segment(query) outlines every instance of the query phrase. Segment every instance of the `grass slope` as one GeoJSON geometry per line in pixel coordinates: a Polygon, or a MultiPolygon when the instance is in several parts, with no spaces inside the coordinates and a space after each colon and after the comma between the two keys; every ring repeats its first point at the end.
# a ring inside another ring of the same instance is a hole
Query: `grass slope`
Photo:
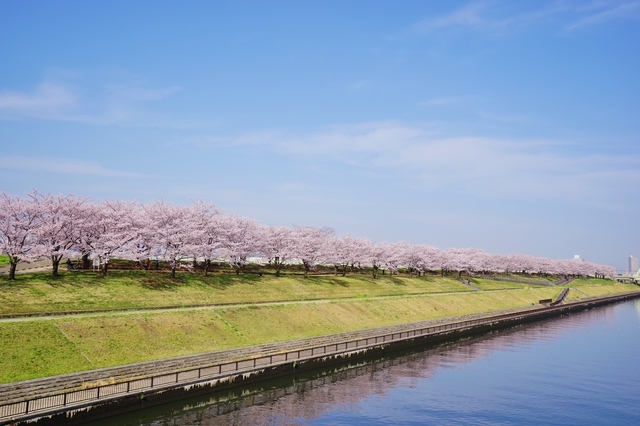
{"type": "Polygon", "coordinates": [[[65,272],[57,279],[48,274],[30,274],[18,275],[16,281],[0,280],[0,314],[145,307],[263,302],[268,301],[324,299],[448,292],[466,292],[471,290],[455,279],[435,277],[382,276],[376,280],[364,275],[330,276],[312,276],[307,279],[300,275],[287,275],[277,278],[272,275],[256,275],[214,274],[206,277],[200,274],[178,274],[174,280],[166,273],[151,271],[116,271],[106,277],[90,272],[71,273],[65,272]]]}
{"type": "MultiPolygon", "coordinates": [[[[299,277],[215,276],[208,278],[183,275],[175,282],[162,275],[153,285],[140,279],[141,273],[123,273],[106,279],[83,274],[70,274],[55,282],[44,276],[34,276],[0,288],[0,294],[10,290],[16,299],[7,309],[50,310],[73,306],[85,310],[87,306],[74,298],[93,301],[92,307],[151,306],[190,302],[203,303],[279,300],[298,300],[292,303],[278,303],[256,306],[225,306],[152,312],[115,313],[42,319],[34,318],[12,322],[0,321],[0,383],[130,363],[264,343],[423,320],[427,319],[530,305],[541,299],[557,297],[561,287],[537,287],[494,282],[496,288],[507,284],[507,290],[471,291],[456,280],[438,277],[385,277],[375,281],[361,276],[304,278],[299,277]],[[370,297],[395,293],[394,297],[370,297]],[[82,278],[75,282],[72,277],[82,278]]],[[[605,280],[586,280],[567,284],[581,291],[571,291],[569,295],[582,297],[638,290],[637,286],[620,284],[605,280]]]]}

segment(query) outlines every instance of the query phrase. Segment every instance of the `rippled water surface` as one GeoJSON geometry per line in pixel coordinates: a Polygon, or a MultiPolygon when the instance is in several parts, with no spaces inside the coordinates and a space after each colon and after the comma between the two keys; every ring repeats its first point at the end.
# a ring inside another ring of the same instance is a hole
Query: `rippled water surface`
{"type": "Polygon", "coordinates": [[[640,425],[640,301],[636,300],[574,314],[440,347],[405,352],[266,382],[229,392],[220,392],[97,422],[92,425],[427,425],[524,425],[640,425]]]}

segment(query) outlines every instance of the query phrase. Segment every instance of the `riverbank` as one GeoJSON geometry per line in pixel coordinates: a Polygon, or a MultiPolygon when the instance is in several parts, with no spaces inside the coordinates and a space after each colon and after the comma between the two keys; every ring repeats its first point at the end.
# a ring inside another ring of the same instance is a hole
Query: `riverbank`
{"type": "MultiPolygon", "coordinates": [[[[436,342],[498,329],[640,296],[640,291],[632,294],[595,298],[553,307],[532,307],[498,315],[479,315],[444,319],[299,340],[209,354],[205,356],[184,358],[71,375],[1,386],[0,397],[13,403],[0,407],[1,415],[21,417],[38,416],[38,412],[48,414],[74,409],[75,415],[71,422],[115,412],[114,410],[127,411],[140,407],[182,397],[186,394],[234,385],[275,375],[285,374],[292,368],[310,368],[315,365],[355,356],[362,356],[373,351],[415,344],[417,340],[436,342]],[[98,406],[87,411],[77,409],[98,406]],[[19,402],[21,396],[28,401],[19,402]],[[145,395],[143,400],[138,399],[141,394],[145,395]]],[[[65,419],[64,415],[45,420],[57,423],[65,419]]]]}
{"type": "MultiPolygon", "coordinates": [[[[34,316],[0,319],[0,357],[3,361],[0,371],[0,384],[128,364],[345,332],[533,305],[540,300],[557,297],[564,287],[552,287],[547,282],[536,286],[471,278],[475,291],[452,277],[385,276],[376,280],[364,275],[303,277],[299,276],[216,275],[208,276],[185,274],[172,281],[166,274],[138,272],[115,273],[108,277],[87,273],[67,273],[57,280],[43,274],[25,275],[14,282],[0,285],[3,313],[7,315],[29,314],[34,316]],[[69,308],[86,307],[84,312],[69,313],[69,308]],[[86,308],[98,308],[102,311],[87,312],[86,308]],[[200,301],[200,306],[187,306],[200,301]]],[[[635,290],[639,287],[604,280],[583,279],[570,283],[569,299],[618,293],[635,290]]]]}

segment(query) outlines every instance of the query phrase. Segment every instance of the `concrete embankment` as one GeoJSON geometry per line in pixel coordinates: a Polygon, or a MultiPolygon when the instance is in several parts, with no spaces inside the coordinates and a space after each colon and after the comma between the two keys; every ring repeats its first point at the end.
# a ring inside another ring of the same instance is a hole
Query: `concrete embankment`
{"type": "Polygon", "coordinates": [[[37,424],[76,424],[93,419],[146,407],[218,389],[222,389],[321,365],[413,345],[443,342],[581,310],[640,296],[640,292],[635,292],[562,304],[555,306],[538,306],[481,315],[469,315],[296,340],[143,363],[0,385],[0,424],[16,423],[39,418],[37,424]]]}

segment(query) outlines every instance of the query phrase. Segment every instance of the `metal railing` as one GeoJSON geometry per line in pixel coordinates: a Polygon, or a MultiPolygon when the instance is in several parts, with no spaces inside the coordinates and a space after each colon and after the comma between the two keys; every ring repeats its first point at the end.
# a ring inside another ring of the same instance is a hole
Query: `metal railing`
{"type": "MultiPolygon", "coordinates": [[[[365,337],[285,352],[228,362],[176,372],[158,375],[88,388],[64,392],[59,394],[34,398],[28,400],[0,405],[0,424],[23,418],[27,418],[90,405],[98,401],[102,402],[128,395],[142,394],[146,391],[158,390],[216,380],[221,380],[227,377],[258,371],[267,367],[274,367],[294,361],[313,359],[320,356],[344,354],[394,342],[482,325],[490,325],[507,319],[518,320],[538,316],[543,313],[560,308],[556,306],[475,319],[365,337]]],[[[600,300],[621,298],[619,295],[600,300]]],[[[574,302],[569,305],[576,305],[580,302],[574,302]]]]}
{"type": "Polygon", "coordinates": [[[568,294],[570,290],[570,288],[566,288],[564,289],[563,289],[559,296],[558,296],[556,300],[551,303],[550,302],[550,306],[556,306],[563,302],[568,294]]]}

